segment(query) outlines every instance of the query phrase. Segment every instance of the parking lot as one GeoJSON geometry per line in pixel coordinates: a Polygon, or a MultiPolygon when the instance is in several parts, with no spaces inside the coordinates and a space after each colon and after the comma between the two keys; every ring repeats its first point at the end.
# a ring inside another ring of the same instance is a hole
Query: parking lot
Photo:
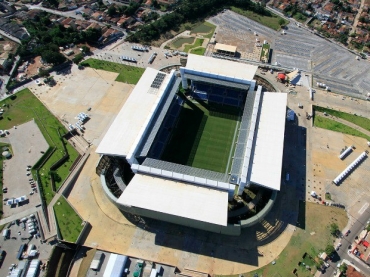
{"type": "Polygon", "coordinates": [[[12,149],[13,154],[12,158],[4,161],[3,187],[8,189],[4,195],[4,199],[6,198],[10,199],[25,196],[29,199],[19,204],[11,205],[5,205],[5,200],[3,204],[4,217],[7,217],[29,209],[41,204],[37,190],[33,190],[32,177],[29,166],[33,166],[48,148],[48,145],[41,132],[35,122],[32,120],[9,130],[10,134],[8,136],[12,149]]]}
{"type": "MultiPolygon", "coordinates": [[[[218,26],[217,31],[216,38],[216,42],[237,46],[237,52],[239,52],[242,58],[249,58],[253,52],[255,44],[257,38],[262,44],[265,39],[270,43],[276,32],[273,30],[259,24],[254,21],[227,10],[223,13],[221,13],[214,17],[210,18],[210,22],[218,26]],[[256,31],[257,37],[255,34],[256,31]]],[[[257,57],[253,57],[254,60],[259,60],[259,56],[257,57]]]]}
{"type": "Polygon", "coordinates": [[[299,27],[294,23],[288,24],[284,35],[281,31],[277,32],[249,19],[228,10],[209,19],[209,21],[218,26],[217,30],[216,41],[218,42],[237,46],[237,50],[240,54],[241,58],[248,58],[247,53],[252,53],[256,38],[253,32],[256,32],[260,41],[267,40],[272,49],[271,64],[277,63],[284,67],[293,68],[299,68],[309,73],[313,73],[313,87],[316,87],[316,82],[322,82],[331,87],[334,92],[356,96],[364,95],[370,91],[370,63],[365,60],[357,60],[355,55],[339,45],[328,41],[316,35],[311,31],[306,28],[299,27]]]}
{"type": "MultiPolygon", "coordinates": [[[[107,266],[109,258],[111,253],[102,251],[97,251],[97,253],[101,253],[102,255],[101,264],[98,270],[95,270],[89,269],[87,274],[86,277],[102,277],[107,266]]],[[[135,267],[139,259],[134,258],[132,257],[128,257],[126,263],[125,268],[125,272],[124,276],[132,276],[135,271],[135,267]]],[[[158,276],[165,277],[175,277],[175,268],[173,267],[160,264],[161,268],[160,273],[159,271],[158,276]]],[[[144,262],[143,270],[141,276],[144,277],[149,277],[150,275],[150,271],[152,268],[156,268],[157,264],[152,263],[144,262]]]]}
{"type": "MultiPolygon", "coordinates": [[[[0,238],[0,248],[6,252],[5,257],[1,266],[0,272],[0,276],[7,276],[9,272],[9,268],[12,267],[12,264],[17,265],[21,261],[17,259],[17,255],[21,245],[26,243],[27,247],[23,250],[25,250],[22,255],[23,259],[29,259],[36,258],[44,262],[48,259],[51,252],[52,246],[48,244],[42,243],[38,235],[36,239],[34,235],[29,234],[29,225],[32,220],[35,223],[31,223],[35,226],[36,232],[33,234],[37,234],[39,229],[39,223],[36,213],[34,217],[29,215],[27,218],[24,218],[24,224],[18,220],[12,224],[12,222],[5,227],[9,229],[9,235],[7,239],[3,237],[0,238]],[[33,257],[28,256],[30,248],[37,250],[37,254],[33,257]]],[[[44,276],[41,273],[40,276],[44,276]]]]}

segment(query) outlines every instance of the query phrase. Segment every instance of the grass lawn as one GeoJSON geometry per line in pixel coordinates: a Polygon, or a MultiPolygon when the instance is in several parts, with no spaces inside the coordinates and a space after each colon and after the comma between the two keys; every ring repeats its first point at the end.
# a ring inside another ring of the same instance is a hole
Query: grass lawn
{"type": "Polygon", "coordinates": [[[186,53],[190,52],[188,51],[194,48],[196,48],[202,46],[204,39],[201,39],[197,38],[195,42],[193,43],[195,44],[189,45],[185,45],[184,50],[184,52],[188,52],[186,53]]]}
{"type": "Polygon", "coordinates": [[[56,217],[57,224],[63,240],[70,242],[75,242],[83,228],[82,224],[82,220],[74,210],[65,199],[62,195],[54,206],[54,209],[56,217]]]}
{"type": "Polygon", "coordinates": [[[314,110],[321,112],[325,112],[330,115],[343,119],[357,125],[362,128],[367,129],[365,130],[370,131],[370,119],[360,116],[343,112],[330,109],[318,106],[314,106],[314,110]]]}
{"type": "Polygon", "coordinates": [[[142,75],[145,70],[144,68],[140,68],[138,67],[121,64],[108,61],[104,61],[96,59],[90,58],[81,63],[81,65],[88,66],[92,68],[99,69],[107,71],[119,73],[115,81],[120,82],[122,82],[130,84],[137,84],[142,75]]]}
{"type": "Polygon", "coordinates": [[[261,55],[260,59],[262,62],[264,59],[267,63],[269,59],[269,55],[270,45],[268,44],[264,44],[262,47],[261,55]]]}
{"type": "Polygon", "coordinates": [[[307,16],[306,16],[303,14],[299,12],[297,12],[293,17],[293,18],[302,23],[303,23],[307,20],[307,16]]]}
{"type": "Polygon", "coordinates": [[[172,45],[177,49],[181,47],[182,47],[183,44],[193,44],[195,39],[194,37],[189,37],[187,38],[181,37],[177,39],[172,42],[172,45]]]}
{"type": "MultiPolygon", "coordinates": [[[[315,259],[320,252],[325,249],[328,244],[333,242],[333,238],[330,233],[330,223],[336,223],[341,231],[346,226],[348,219],[345,211],[337,208],[306,202],[301,202],[302,207],[301,211],[305,214],[299,216],[305,221],[303,225],[304,229],[297,227],[290,241],[287,246],[277,258],[275,259],[276,263],[275,265],[269,264],[255,271],[243,274],[246,277],[252,277],[256,272],[260,276],[295,276],[291,273],[296,267],[298,276],[303,277],[310,277],[314,275],[303,267],[303,265],[298,266],[298,262],[307,262],[311,265],[316,264],[306,256],[303,260],[303,255],[306,253],[315,259]],[[277,272],[281,275],[276,275],[277,272]]],[[[316,269],[312,271],[316,272],[316,269]]]]}
{"type": "Polygon", "coordinates": [[[9,129],[16,125],[17,125],[27,122],[33,118],[41,131],[48,144],[57,148],[45,164],[40,170],[40,183],[42,187],[46,203],[49,203],[54,195],[54,193],[50,184],[50,175],[49,177],[50,166],[63,157],[64,153],[63,143],[64,143],[71,158],[55,171],[58,178],[56,178],[56,187],[58,188],[63,182],[69,173],[69,170],[75,160],[78,156],[78,153],[68,142],[60,140],[58,130],[62,135],[68,131],[64,127],[58,120],[28,89],[24,89],[16,94],[12,97],[0,102],[1,107],[5,104],[4,111],[4,118],[0,122],[0,129],[9,129]]]}
{"type": "Polygon", "coordinates": [[[202,55],[203,56],[206,50],[206,48],[200,47],[193,49],[190,50],[190,53],[198,55],[202,55]]]}
{"type": "Polygon", "coordinates": [[[314,126],[321,128],[330,130],[346,134],[364,138],[370,141],[370,136],[368,136],[359,131],[339,122],[337,122],[331,119],[325,117],[319,116],[315,116],[314,119],[314,126]]]}
{"type": "Polygon", "coordinates": [[[239,118],[240,109],[235,107],[230,107],[212,104],[212,106],[204,102],[200,104],[188,101],[181,109],[178,119],[178,122],[172,132],[172,137],[166,147],[161,159],[167,161],[223,173],[226,172],[229,156],[232,148],[235,131],[239,118]]]}
{"type": "MultiPolygon", "coordinates": [[[[282,19],[279,15],[272,14],[272,16],[263,16],[248,10],[244,10],[236,7],[231,7],[231,10],[237,13],[247,17],[263,25],[275,30],[280,30],[279,20],[282,19]]],[[[284,25],[288,24],[289,22],[288,21],[284,19],[285,23],[284,25]]]]}
{"type": "Polygon", "coordinates": [[[216,26],[208,22],[204,22],[198,25],[193,28],[192,27],[191,33],[194,34],[205,34],[204,37],[209,38],[211,38],[216,28],[216,26]]]}

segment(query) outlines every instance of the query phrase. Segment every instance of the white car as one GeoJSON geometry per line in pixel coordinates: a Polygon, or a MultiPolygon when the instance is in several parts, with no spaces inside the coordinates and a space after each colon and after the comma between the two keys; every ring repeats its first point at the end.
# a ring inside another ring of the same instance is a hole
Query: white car
{"type": "Polygon", "coordinates": [[[37,79],[36,81],[35,79],[35,82],[39,87],[41,84],[40,80],[37,79]]]}

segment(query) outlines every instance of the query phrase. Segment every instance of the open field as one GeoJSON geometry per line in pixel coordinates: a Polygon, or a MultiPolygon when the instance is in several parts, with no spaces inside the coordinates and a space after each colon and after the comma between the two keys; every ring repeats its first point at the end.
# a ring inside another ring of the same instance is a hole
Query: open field
{"type": "Polygon", "coordinates": [[[337,122],[331,119],[320,116],[315,116],[314,119],[314,126],[342,133],[360,137],[364,138],[370,141],[370,136],[368,136],[357,130],[339,122],[337,122]]]}
{"type": "Polygon", "coordinates": [[[197,38],[195,42],[194,43],[194,44],[189,45],[185,45],[184,50],[184,52],[189,52],[189,50],[202,46],[204,39],[201,39],[197,38]]]}
{"type": "Polygon", "coordinates": [[[78,155],[77,151],[67,142],[60,139],[59,133],[62,135],[66,133],[66,129],[64,127],[50,112],[28,89],[24,89],[13,96],[1,102],[0,105],[6,105],[4,108],[4,119],[0,121],[0,129],[9,129],[15,126],[28,121],[34,118],[40,130],[50,147],[56,147],[56,149],[40,170],[40,182],[43,188],[45,200],[48,204],[54,195],[50,183],[50,167],[64,156],[64,146],[65,146],[70,156],[60,167],[55,170],[54,174],[56,187],[60,186],[68,175],[69,174],[69,170],[78,155]]]}
{"type": "MultiPolygon", "coordinates": [[[[296,267],[298,276],[303,277],[309,277],[314,275],[302,266],[298,266],[298,262],[303,262],[303,255],[306,253],[314,258],[330,243],[332,243],[333,238],[330,233],[330,223],[336,223],[341,231],[346,226],[348,219],[345,211],[334,207],[325,206],[307,202],[300,202],[299,221],[302,228],[297,227],[295,232],[287,246],[283,251],[276,259],[276,264],[274,265],[270,264],[258,270],[244,274],[245,277],[252,277],[256,272],[261,276],[275,276],[274,274],[278,272],[281,276],[293,276],[292,272],[296,267]]],[[[315,273],[316,269],[312,271],[315,273]]]]}
{"type": "Polygon", "coordinates": [[[142,75],[145,70],[144,68],[136,67],[117,63],[89,58],[81,63],[81,65],[86,66],[88,66],[92,68],[99,69],[107,71],[119,73],[115,81],[120,82],[122,82],[130,84],[137,84],[138,81],[142,75]]]}
{"type": "Polygon", "coordinates": [[[181,37],[179,38],[174,40],[172,43],[173,46],[178,49],[178,48],[182,47],[183,44],[193,44],[195,40],[195,38],[193,37],[184,38],[186,37],[181,37]]]}
{"type": "MultiPolygon", "coordinates": [[[[283,19],[282,18],[274,14],[271,15],[273,16],[266,16],[260,15],[248,10],[243,10],[239,8],[235,7],[231,7],[231,10],[234,12],[247,17],[259,23],[276,31],[280,29],[279,19],[283,19]]],[[[284,26],[285,25],[289,23],[288,21],[284,20],[285,22],[284,26]]]]}
{"type": "Polygon", "coordinates": [[[207,38],[211,38],[216,28],[216,26],[208,22],[204,22],[199,25],[195,26],[191,31],[192,34],[204,34],[203,36],[207,38]]]}
{"type": "Polygon", "coordinates": [[[198,55],[202,55],[203,56],[206,50],[206,48],[200,47],[193,49],[190,50],[190,53],[198,55]]]}
{"type": "Polygon", "coordinates": [[[232,147],[234,137],[238,119],[239,108],[233,107],[226,109],[214,104],[212,108],[207,104],[187,101],[180,113],[176,127],[173,131],[171,140],[167,145],[162,156],[163,160],[218,172],[225,172],[232,147]]]}
{"type": "Polygon", "coordinates": [[[318,106],[314,106],[314,110],[317,111],[324,113],[325,112],[330,115],[340,118],[353,123],[365,129],[366,130],[370,131],[370,119],[360,116],[343,112],[331,109],[318,106]]]}
{"type": "Polygon", "coordinates": [[[62,195],[54,206],[54,209],[58,226],[63,240],[70,242],[75,242],[83,228],[82,224],[82,220],[69,204],[62,195]]]}

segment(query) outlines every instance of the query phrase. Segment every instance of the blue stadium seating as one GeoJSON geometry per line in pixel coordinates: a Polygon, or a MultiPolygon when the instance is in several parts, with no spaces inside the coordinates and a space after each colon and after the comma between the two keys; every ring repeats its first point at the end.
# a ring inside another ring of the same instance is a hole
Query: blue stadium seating
{"type": "Polygon", "coordinates": [[[199,93],[195,92],[194,94],[193,92],[193,97],[194,99],[198,99],[206,101],[208,100],[208,95],[205,93],[199,93]]]}
{"type": "Polygon", "coordinates": [[[239,101],[235,99],[229,98],[225,98],[224,100],[224,104],[235,106],[239,106],[239,101]]]}
{"type": "Polygon", "coordinates": [[[222,103],[223,101],[223,97],[218,95],[214,95],[212,93],[209,97],[209,101],[218,103],[222,103]]]}

